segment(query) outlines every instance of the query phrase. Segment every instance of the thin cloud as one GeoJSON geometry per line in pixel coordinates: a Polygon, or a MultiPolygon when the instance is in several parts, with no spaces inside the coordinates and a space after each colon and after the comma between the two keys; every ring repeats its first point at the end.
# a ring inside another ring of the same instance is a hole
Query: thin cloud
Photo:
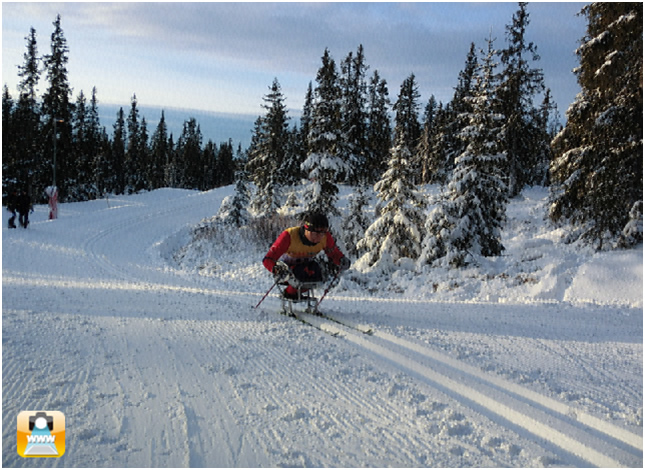
{"type": "MultiPolygon", "coordinates": [[[[18,28],[23,39],[33,22],[39,25],[39,50],[46,53],[52,21],[60,13],[70,52],[70,80],[75,88],[75,76],[102,81],[111,93],[129,77],[140,75],[137,84],[149,82],[148,90],[159,94],[153,104],[164,105],[163,99],[173,99],[169,106],[218,106],[218,102],[239,107],[238,111],[258,110],[263,96],[274,77],[278,78],[294,107],[301,107],[308,82],[314,80],[324,49],[328,47],[337,63],[362,43],[372,73],[375,69],[387,80],[391,96],[395,97],[401,82],[411,73],[415,73],[424,101],[432,94],[442,101],[449,100],[472,41],[482,48],[491,30],[499,49],[505,44],[505,29],[518,5],[506,3],[108,3],[67,3],[3,3],[3,53],[13,47],[13,70],[9,71],[3,59],[3,76],[15,75],[15,67],[22,62],[24,42],[8,41],[9,31],[18,28]],[[91,55],[108,57],[112,69],[101,71],[99,61],[90,61],[91,55]],[[183,82],[181,90],[168,90],[169,86],[183,82]],[[116,59],[123,56],[123,65],[115,70],[116,59]],[[197,96],[197,90],[210,96],[197,96]],[[16,47],[22,48],[19,56],[16,47]]],[[[574,17],[583,4],[529,4],[531,24],[528,33],[538,46],[543,59],[535,65],[544,68],[547,83],[558,84],[559,90],[553,90],[561,108],[568,106],[578,90],[571,69],[577,65],[573,51],[584,30],[584,20],[574,17]]]]}

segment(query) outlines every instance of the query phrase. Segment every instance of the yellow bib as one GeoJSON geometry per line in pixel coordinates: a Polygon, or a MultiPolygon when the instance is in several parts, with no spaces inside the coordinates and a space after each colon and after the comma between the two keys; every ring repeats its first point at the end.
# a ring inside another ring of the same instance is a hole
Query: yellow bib
{"type": "Polygon", "coordinates": [[[300,231],[301,227],[293,227],[286,230],[290,236],[290,245],[286,253],[287,256],[293,260],[300,258],[311,258],[313,257],[326,248],[327,242],[327,238],[325,235],[320,242],[314,245],[307,245],[300,239],[300,231]]]}

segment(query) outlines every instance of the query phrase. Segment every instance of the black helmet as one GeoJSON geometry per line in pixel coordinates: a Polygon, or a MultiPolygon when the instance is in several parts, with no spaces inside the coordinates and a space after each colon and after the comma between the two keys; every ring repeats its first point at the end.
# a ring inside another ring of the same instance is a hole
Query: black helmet
{"type": "Polygon", "coordinates": [[[315,231],[320,231],[324,230],[326,231],[329,227],[329,222],[327,217],[323,214],[319,212],[314,211],[309,213],[304,217],[303,224],[304,228],[308,230],[315,231]]]}

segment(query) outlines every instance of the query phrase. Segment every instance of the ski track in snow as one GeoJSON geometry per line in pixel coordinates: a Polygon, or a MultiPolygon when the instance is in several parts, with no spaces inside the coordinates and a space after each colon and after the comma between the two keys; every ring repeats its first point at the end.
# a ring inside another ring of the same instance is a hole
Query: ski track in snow
{"type": "Polygon", "coordinates": [[[636,463],[638,456],[642,451],[642,437],[600,420],[584,412],[576,410],[556,401],[512,383],[495,377],[410,341],[377,330],[374,335],[383,341],[369,340],[359,333],[340,327],[340,335],[391,362],[402,369],[459,400],[469,403],[471,407],[478,407],[483,414],[506,423],[508,427],[516,428],[542,439],[580,459],[579,465],[589,464],[600,467],[619,467],[622,463],[636,463]],[[607,437],[615,441],[614,445],[608,443],[607,437]],[[536,405],[544,411],[536,411],[536,405]]]}
{"type": "Polygon", "coordinates": [[[3,466],[162,467],[290,467],[625,466],[642,468],[642,314],[638,308],[590,306],[551,303],[516,305],[367,297],[341,293],[325,300],[323,311],[374,328],[373,336],[335,324],[336,337],[277,314],[279,300],[271,295],[258,310],[252,309],[270,283],[261,269],[231,279],[197,276],[168,265],[165,251],[181,244],[190,226],[215,213],[227,190],[203,193],[163,190],[145,194],[87,203],[63,205],[60,221],[44,221],[46,208],[40,206],[28,231],[3,229],[3,466]],[[66,415],[67,451],[61,459],[22,459],[15,450],[16,417],[21,410],[60,410],[66,415]],[[263,274],[264,284],[254,281],[263,274]]]}

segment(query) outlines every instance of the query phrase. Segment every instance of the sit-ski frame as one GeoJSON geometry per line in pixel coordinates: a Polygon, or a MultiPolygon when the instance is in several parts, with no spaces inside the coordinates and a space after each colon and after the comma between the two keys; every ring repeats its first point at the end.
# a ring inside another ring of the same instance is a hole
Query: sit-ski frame
{"type": "Polygon", "coordinates": [[[294,313],[293,305],[295,304],[306,303],[305,313],[317,314],[319,300],[314,294],[315,290],[323,287],[325,283],[323,282],[301,282],[294,279],[290,279],[289,282],[278,283],[278,287],[281,293],[280,297],[282,304],[282,312],[293,317],[294,313]],[[289,284],[297,290],[297,294],[294,299],[285,297],[285,291],[289,284]]]}

